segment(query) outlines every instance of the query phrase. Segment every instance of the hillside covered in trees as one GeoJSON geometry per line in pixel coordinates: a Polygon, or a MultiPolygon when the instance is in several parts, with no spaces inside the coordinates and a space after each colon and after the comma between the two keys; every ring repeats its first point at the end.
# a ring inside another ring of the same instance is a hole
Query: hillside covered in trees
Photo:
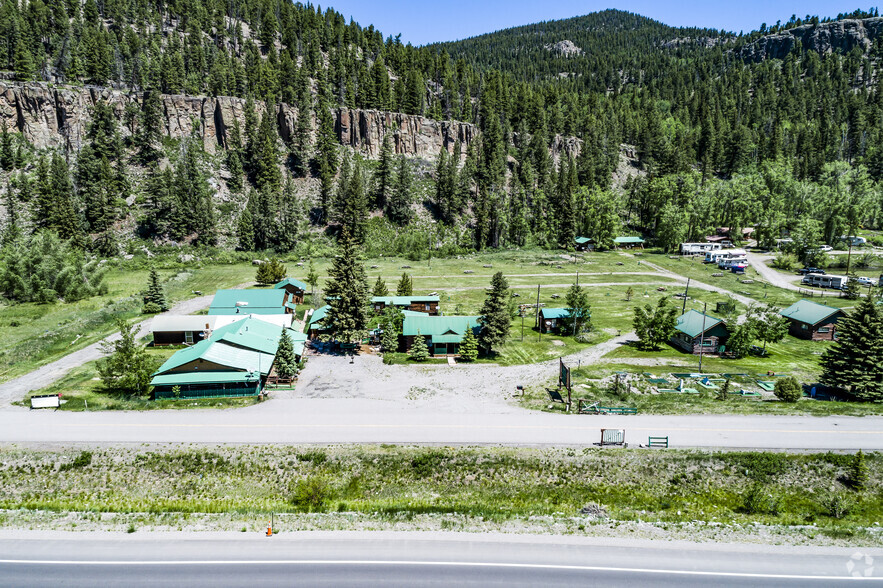
{"type": "MultiPolygon", "coordinates": [[[[8,69],[9,89],[0,100],[0,167],[3,171],[3,255],[8,262],[42,232],[57,233],[74,256],[112,256],[141,243],[151,247],[192,245],[287,252],[346,228],[373,253],[424,255],[430,246],[445,254],[477,248],[533,245],[570,248],[577,234],[592,236],[603,246],[626,227],[669,249],[682,239],[699,239],[715,226],[753,227],[761,244],[791,233],[802,252],[863,227],[879,228],[883,220],[883,79],[878,74],[883,53],[883,20],[874,12],[790,20],[746,34],[671,27],[636,15],[612,10],[577,18],[521,27],[452,43],[417,48],[316,6],[277,0],[194,0],[149,2],[38,0],[0,5],[0,68],[8,69]],[[48,106],[51,141],[38,145],[13,88],[38,83],[89,96],[89,114],[79,133],[67,118],[69,110],[57,93],[48,106]],[[170,95],[217,97],[215,110],[172,122],[170,95]],[[437,158],[403,146],[404,124],[416,136],[442,128],[437,158]],[[208,123],[224,130],[215,149],[205,149],[208,123]],[[228,97],[232,117],[218,126],[220,97],[228,97]],[[369,148],[351,141],[353,127],[374,142],[369,148]],[[402,115],[367,116],[368,110],[402,115]]],[[[10,268],[26,266],[7,262],[0,286],[7,297],[18,298],[10,268]]]]}

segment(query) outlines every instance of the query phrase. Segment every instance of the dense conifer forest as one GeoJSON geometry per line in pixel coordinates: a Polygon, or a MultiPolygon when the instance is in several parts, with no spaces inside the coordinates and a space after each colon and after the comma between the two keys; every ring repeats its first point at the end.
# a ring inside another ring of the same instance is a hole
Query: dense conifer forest
{"type": "Polygon", "coordinates": [[[90,271],[92,260],[133,250],[133,242],[153,247],[189,245],[286,253],[333,239],[344,230],[369,254],[441,255],[486,248],[533,246],[570,249],[576,235],[592,236],[602,248],[624,231],[643,235],[669,251],[683,240],[698,240],[718,226],[754,228],[758,243],[769,245],[782,236],[792,235],[799,256],[862,228],[878,229],[883,222],[883,76],[883,25],[874,10],[823,18],[808,15],[746,33],[676,28],[615,9],[573,19],[530,25],[452,43],[415,47],[318,6],[277,0],[37,1],[0,4],[0,65],[10,83],[40,82],[71,88],[110,87],[138,96],[122,115],[98,101],[81,147],[35,148],[12,122],[0,128],[0,167],[3,171],[0,292],[15,300],[46,298],[49,284],[29,286],[22,251],[47,242],[70,276],[90,271]],[[373,161],[340,145],[335,116],[338,108],[389,111],[440,121],[462,121],[477,126],[478,140],[452,146],[432,162],[396,154],[388,134],[373,161]],[[161,98],[170,94],[233,96],[245,99],[243,124],[233,126],[221,153],[208,153],[197,138],[168,139],[161,98]],[[280,103],[297,110],[296,128],[282,140],[275,114],[280,103]],[[827,27],[828,46],[812,35],[827,27]]]}

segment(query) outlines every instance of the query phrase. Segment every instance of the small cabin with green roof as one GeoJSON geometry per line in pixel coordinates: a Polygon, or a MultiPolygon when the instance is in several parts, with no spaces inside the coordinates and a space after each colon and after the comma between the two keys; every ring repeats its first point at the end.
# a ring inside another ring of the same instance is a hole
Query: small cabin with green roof
{"type": "Polygon", "coordinates": [[[439,316],[421,315],[417,313],[410,313],[405,315],[403,326],[403,333],[406,349],[410,350],[417,336],[424,337],[430,354],[434,356],[458,356],[460,345],[468,329],[472,331],[477,337],[481,326],[478,321],[479,316],[439,316]]]}
{"type": "Polygon", "coordinates": [[[678,317],[674,333],[671,339],[672,345],[688,353],[697,354],[715,354],[722,353],[725,349],[725,344],[729,337],[729,331],[723,320],[695,310],[691,310],[678,317]]]}
{"type": "Polygon", "coordinates": [[[563,308],[541,308],[539,315],[539,328],[541,333],[559,333],[563,323],[570,315],[569,309],[563,308]]]}
{"type": "Polygon", "coordinates": [[[307,284],[297,279],[287,277],[274,286],[274,289],[280,289],[285,291],[289,295],[285,301],[286,304],[302,304],[305,298],[305,294],[308,288],[307,284]]]}
{"type": "Polygon", "coordinates": [[[821,341],[825,340],[830,341],[835,340],[837,336],[837,323],[845,316],[842,310],[806,300],[801,300],[780,312],[789,322],[789,334],[798,338],[821,341]]]}
{"type": "Polygon", "coordinates": [[[594,240],[591,238],[579,236],[575,238],[575,249],[578,251],[589,251],[594,250],[595,246],[594,240]]]}
{"type": "Polygon", "coordinates": [[[310,340],[315,339],[319,336],[327,332],[328,330],[324,323],[331,306],[325,305],[313,311],[307,322],[307,333],[310,340]]]}

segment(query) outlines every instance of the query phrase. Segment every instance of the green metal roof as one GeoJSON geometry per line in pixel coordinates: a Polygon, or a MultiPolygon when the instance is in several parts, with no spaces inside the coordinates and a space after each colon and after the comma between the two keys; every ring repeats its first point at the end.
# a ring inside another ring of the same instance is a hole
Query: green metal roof
{"type": "Polygon", "coordinates": [[[256,371],[260,369],[262,373],[267,374],[275,358],[275,354],[269,354],[233,346],[220,341],[210,340],[202,341],[188,348],[177,351],[172,357],[170,357],[153,375],[163,374],[197,360],[202,360],[227,367],[234,371],[256,371]]]}
{"type": "Polygon", "coordinates": [[[151,380],[150,385],[155,386],[169,386],[203,384],[220,384],[224,383],[255,382],[257,376],[249,376],[249,372],[195,372],[157,375],[151,380]]]}
{"type": "Polygon", "coordinates": [[[557,319],[569,317],[570,313],[568,309],[564,308],[544,308],[540,310],[540,312],[544,319],[557,319]]]}
{"type": "Polygon", "coordinates": [[[837,313],[841,310],[806,300],[801,300],[780,312],[781,315],[787,318],[809,324],[810,325],[815,325],[837,313]]]}
{"type": "Polygon", "coordinates": [[[694,338],[722,323],[722,320],[710,315],[704,314],[695,310],[691,310],[677,318],[676,329],[694,338]],[[705,328],[703,332],[703,321],[705,328]]]}
{"type": "Polygon", "coordinates": [[[576,243],[581,245],[586,244],[593,242],[593,239],[586,237],[576,237],[575,240],[576,243]]]}
{"type": "Polygon", "coordinates": [[[371,302],[376,303],[382,302],[386,305],[403,306],[408,306],[416,303],[439,302],[439,296],[417,296],[382,296],[372,297],[371,302]]]}
{"type": "Polygon", "coordinates": [[[405,316],[403,327],[403,336],[414,336],[418,334],[432,337],[433,342],[442,342],[438,337],[443,336],[452,336],[452,340],[444,341],[445,342],[459,343],[468,328],[475,329],[479,327],[478,316],[405,316]]]}
{"type": "Polygon", "coordinates": [[[621,237],[617,237],[614,239],[614,243],[619,244],[636,244],[646,242],[641,237],[635,236],[623,236],[621,237]]]}
{"type": "Polygon", "coordinates": [[[426,312],[413,311],[405,309],[405,310],[400,311],[402,312],[404,316],[428,316],[426,312]]]}
{"type": "MultiPolygon", "coordinates": [[[[330,308],[329,304],[319,308],[314,311],[310,318],[309,325],[311,327],[315,324],[319,323],[325,319],[330,308]]],[[[321,327],[318,324],[317,327],[321,327]]]]}
{"type": "Polygon", "coordinates": [[[218,290],[214,297],[209,310],[209,315],[254,314],[285,314],[283,301],[286,293],[280,289],[269,289],[267,290],[218,290]]]}
{"type": "Polygon", "coordinates": [[[285,286],[290,285],[305,291],[309,288],[307,284],[299,280],[292,278],[287,277],[281,281],[274,286],[274,289],[278,289],[285,288],[285,286]]]}
{"type": "Polygon", "coordinates": [[[247,318],[214,330],[210,336],[210,341],[220,341],[245,348],[275,355],[282,330],[280,326],[254,318],[247,318]]]}

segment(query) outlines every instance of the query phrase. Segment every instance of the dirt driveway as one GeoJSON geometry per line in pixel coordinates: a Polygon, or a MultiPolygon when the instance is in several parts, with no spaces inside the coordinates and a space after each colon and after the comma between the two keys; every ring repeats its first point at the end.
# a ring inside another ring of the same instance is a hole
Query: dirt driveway
{"type": "MultiPolygon", "coordinates": [[[[363,354],[351,358],[347,356],[320,354],[310,356],[294,391],[273,393],[270,398],[358,399],[388,402],[391,409],[427,408],[448,413],[509,413],[523,410],[510,403],[517,385],[533,385],[555,377],[558,364],[557,359],[537,364],[505,367],[487,364],[455,365],[384,365],[379,355],[363,354]]],[[[628,333],[566,357],[565,361],[574,366],[595,363],[622,344],[636,339],[633,333],[628,333]]]]}

